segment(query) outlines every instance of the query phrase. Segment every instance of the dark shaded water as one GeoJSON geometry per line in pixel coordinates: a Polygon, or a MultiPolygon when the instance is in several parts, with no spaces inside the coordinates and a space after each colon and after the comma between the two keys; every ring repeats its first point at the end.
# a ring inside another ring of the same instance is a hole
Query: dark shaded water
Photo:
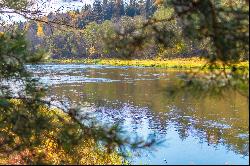
{"type": "Polygon", "coordinates": [[[137,164],[249,164],[249,112],[248,99],[235,93],[227,93],[226,97],[213,99],[209,98],[194,99],[181,97],[171,100],[166,96],[166,87],[169,83],[174,81],[181,73],[169,71],[165,69],[161,69],[137,67],[119,67],[96,65],[82,65],[74,64],[68,65],[46,64],[47,65],[28,66],[42,82],[48,85],[50,89],[49,93],[56,96],[69,98],[76,103],[82,102],[85,109],[97,112],[103,121],[110,123],[122,121],[129,134],[137,134],[144,137],[151,133],[155,133],[157,137],[166,139],[165,142],[154,150],[149,152],[142,152],[140,157],[133,153],[132,163],[137,164]]]}

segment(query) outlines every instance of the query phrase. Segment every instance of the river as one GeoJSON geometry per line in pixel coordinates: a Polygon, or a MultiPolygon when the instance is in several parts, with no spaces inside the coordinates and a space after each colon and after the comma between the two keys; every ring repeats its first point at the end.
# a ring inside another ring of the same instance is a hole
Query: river
{"type": "Polygon", "coordinates": [[[130,160],[133,164],[249,164],[249,110],[248,99],[236,93],[229,92],[224,97],[212,98],[207,97],[198,98],[178,97],[174,99],[169,98],[166,93],[166,87],[182,74],[181,72],[175,72],[165,69],[145,67],[121,67],[102,65],[68,64],[43,64],[41,65],[28,65],[28,69],[32,71],[37,78],[49,88],[48,94],[60,98],[68,98],[77,104],[81,103],[84,108],[97,113],[102,120],[108,123],[122,122],[129,135],[136,134],[141,137],[145,137],[149,134],[154,134],[157,138],[166,140],[163,143],[150,150],[141,151],[139,155],[133,154],[130,160]]]}

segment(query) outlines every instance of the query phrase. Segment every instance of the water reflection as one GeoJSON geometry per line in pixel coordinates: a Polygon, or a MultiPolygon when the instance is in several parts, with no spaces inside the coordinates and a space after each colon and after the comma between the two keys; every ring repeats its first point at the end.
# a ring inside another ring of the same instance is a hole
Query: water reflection
{"type": "Polygon", "coordinates": [[[137,133],[142,136],[146,136],[150,133],[156,133],[158,137],[164,137],[166,141],[163,146],[158,148],[158,151],[152,153],[153,157],[146,156],[134,157],[132,161],[136,164],[248,164],[249,148],[249,118],[248,103],[247,99],[233,92],[228,92],[225,98],[216,99],[206,98],[201,99],[183,98],[178,98],[171,100],[167,98],[164,90],[169,82],[174,80],[180,73],[174,72],[170,72],[164,69],[125,67],[120,67],[93,65],[52,65],[27,66],[34,72],[36,77],[40,77],[42,82],[50,86],[49,94],[61,97],[67,97],[77,103],[82,102],[89,105],[88,109],[97,112],[100,119],[106,122],[113,123],[118,121],[123,123],[125,128],[132,133],[137,133]]]}

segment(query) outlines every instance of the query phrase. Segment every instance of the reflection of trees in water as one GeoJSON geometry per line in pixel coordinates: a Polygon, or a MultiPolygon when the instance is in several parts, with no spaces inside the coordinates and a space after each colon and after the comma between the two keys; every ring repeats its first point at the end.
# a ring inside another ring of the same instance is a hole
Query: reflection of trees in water
{"type": "Polygon", "coordinates": [[[116,122],[130,120],[129,124],[134,131],[134,132],[138,132],[143,125],[145,125],[145,120],[149,130],[158,134],[159,135],[167,134],[167,130],[169,125],[173,125],[175,129],[178,133],[181,140],[185,140],[188,136],[197,137],[201,143],[206,143],[210,146],[214,146],[215,148],[220,145],[225,146],[229,150],[246,156],[249,155],[248,146],[249,148],[248,134],[248,130],[239,130],[238,126],[233,126],[226,123],[222,124],[218,121],[209,119],[202,117],[197,116],[194,110],[190,109],[182,109],[175,107],[170,107],[170,111],[166,113],[154,113],[149,109],[145,107],[138,107],[129,104],[125,104],[121,102],[116,104],[111,105],[107,104],[110,102],[99,102],[96,111],[100,113],[100,117],[106,117],[108,121],[111,119],[116,122]],[[237,136],[245,132],[246,138],[237,136]]]}
{"type": "Polygon", "coordinates": [[[108,118],[104,120],[110,120],[120,122],[125,120],[129,121],[129,125],[131,125],[132,129],[136,131],[137,130],[141,127],[143,123],[147,124],[148,129],[155,131],[158,133],[166,134],[167,124],[166,122],[165,124],[165,120],[161,120],[158,115],[151,112],[148,108],[144,107],[140,107],[125,103],[120,102],[115,104],[114,103],[109,105],[109,102],[98,102],[98,107],[96,104],[96,112],[101,113],[100,117],[104,118],[102,117],[108,118]]]}
{"type": "MultiPolygon", "coordinates": [[[[239,115],[223,107],[219,106],[215,110],[211,110],[207,108],[210,103],[205,103],[203,107],[200,105],[199,107],[192,105],[186,103],[193,103],[189,101],[181,102],[176,102],[172,103],[177,107],[170,107],[166,109],[165,113],[155,111],[155,109],[160,108],[163,104],[165,105],[170,104],[166,102],[159,105],[139,107],[133,105],[125,104],[124,105],[124,101],[118,100],[107,100],[104,96],[96,97],[90,102],[94,102],[97,112],[100,112],[113,120],[113,121],[120,122],[129,117],[131,120],[131,127],[136,131],[142,126],[143,120],[146,120],[148,125],[148,129],[154,131],[159,134],[167,134],[167,130],[168,124],[173,124],[181,139],[184,140],[189,136],[198,137],[201,143],[207,142],[209,146],[214,146],[223,145],[229,149],[243,155],[249,155],[249,151],[248,148],[249,144],[248,129],[248,124],[246,124],[244,119],[240,116],[248,116],[246,115],[239,115]],[[237,136],[242,133],[248,136],[246,138],[237,136]],[[225,119],[221,125],[212,125],[217,123],[220,124],[221,119],[225,119]],[[212,116],[213,112],[217,115],[212,116]],[[234,118],[236,120],[228,120],[234,118]]],[[[71,94],[74,100],[79,100],[80,98],[75,94],[71,94]]],[[[83,87],[79,86],[79,91],[83,87]]],[[[115,98],[117,95],[112,96],[115,98]]],[[[71,95],[68,92],[67,95],[71,95]]]]}
{"type": "Polygon", "coordinates": [[[223,145],[227,147],[227,149],[243,155],[248,156],[250,151],[248,150],[249,144],[249,137],[248,128],[241,128],[238,126],[234,126],[234,124],[230,125],[230,122],[221,124],[219,118],[218,121],[209,119],[202,117],[196,115],[194,110],[190,109],[180,109],[175,107],[171,109],[171,110],[168,114],[168,119],[171,119],[171,121],[174,125],[182,141],[190,135],[199,138],[200,143],[207,142],[211,146],[217,147],[219,145],[223,145]],[[244,134],[245,138],[238,135],[244,134]]]}
{"type": "MultiPolygon", "coordinates": [[[[151,129],[157,131],[157,133],[162,134],[167,134],[168,125],[167,120],[164,114],[156,113],[152,113],[151,115],[150,113],[149,125],[149,129],[151,129]]],[[[150,110],[147,111],[151,112],[150,110]]]]}

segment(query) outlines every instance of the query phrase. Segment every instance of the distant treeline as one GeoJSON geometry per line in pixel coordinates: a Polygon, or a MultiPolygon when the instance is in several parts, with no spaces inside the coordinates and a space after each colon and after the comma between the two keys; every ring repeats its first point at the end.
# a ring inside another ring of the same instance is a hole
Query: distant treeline
{"type": "Polygon", "coordinates": [[[159,39],[148,38],[143,46],[134,49],[133,52],[128,52],[132,49],[124,47],[124,43],[136,40],[136,38],[129,36],[138,33],[142,36],[141,34],[146,32],[148,34],[152,32],[149,28],[143,31],[135,31],[138,27],[142,26],[145,21],[149,18],[165,18],[171,16],[173,12],[173,8],[166,8],[160,5],[161,1],[149,0],[130,0],[128,4],[121,0],[95,0],[93,5],[86,5],[80,10],[69,11],[64,13],[51,13],[44,17],[40,18],[44,22],[34,21],[21,22],[17,24],[17,28],[26,31],[28,40],[30,44],[30,50],[35,52],[38,48],[45,50],[50,58],[110,58],[141,58],[145,59],[158,57],[165,58],[176,56],[186,57],[199,55],[200,52],[204,52],[203,48],[205,48],[204,43],[191,43],[182,37],[181,28],[178,23],[178,19],[165,23],[158,24],[156,25],[162,29],[174,29],[175,35],[162,37],[171,39],[171,45],[166,50],[166,46],[161,46],[154,41],[159,39]],[[63,29],[60,25],[54,24],[55,22],[65,25],[63,29]],[[129,35],[124,35],[122,39],[120,34],[124,34],[127,33],[129,35]]]}

